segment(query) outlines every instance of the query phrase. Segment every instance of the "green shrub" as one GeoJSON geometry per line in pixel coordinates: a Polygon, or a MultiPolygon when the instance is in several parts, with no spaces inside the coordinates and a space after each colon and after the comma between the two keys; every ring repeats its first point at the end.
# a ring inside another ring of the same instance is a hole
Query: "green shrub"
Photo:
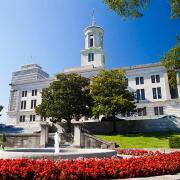
{"type": "Polygon", "coordinates": [[[170,137],[169,138],[169,147],[172,148],[180,148],[180,137],[176,136],[172,136],[170,137]]]}

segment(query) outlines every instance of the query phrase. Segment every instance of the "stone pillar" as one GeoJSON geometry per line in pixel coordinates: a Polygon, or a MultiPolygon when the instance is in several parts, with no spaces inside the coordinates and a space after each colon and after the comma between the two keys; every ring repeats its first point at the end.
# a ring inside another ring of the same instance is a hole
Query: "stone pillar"
{"type": "Polygon", "coordinates": [[[81,124],[77,123],[78,124],[74,124],[74,141],[73,145],[76,147],[80,147],[81,145],[81,124]]]}
{"type": "Polygon", "coordinates": [[[44,123],[40,124],[41,126],[40,142],[40,144],[41,147],[46,147],[46,145],[48,142],[48,130],[49,128],[47,123],[44,123]]]}
{"type": "Polygon", "coordinates": [[[47,124],[45,130],[46,131],[45,136],[46,134],[45,138],[45,142],[47,145],[48,141],[48,137],[49,131],[49,126],[47,124]]]}

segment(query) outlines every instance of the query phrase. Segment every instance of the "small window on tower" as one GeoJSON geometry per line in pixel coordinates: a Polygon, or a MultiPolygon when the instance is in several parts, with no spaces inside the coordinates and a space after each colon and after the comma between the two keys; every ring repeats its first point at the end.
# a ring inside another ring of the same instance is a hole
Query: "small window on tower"
{"type": "Polygon", "coordinates": [[[93,35],[90,35],[89,39],[90,41],[90,47],[93,47],[93,35]]]}
{"type": "Polygon", "coordinates": [[[89,53],[88,56],[88,62],[94,61],[94,53],[89,53]]]}

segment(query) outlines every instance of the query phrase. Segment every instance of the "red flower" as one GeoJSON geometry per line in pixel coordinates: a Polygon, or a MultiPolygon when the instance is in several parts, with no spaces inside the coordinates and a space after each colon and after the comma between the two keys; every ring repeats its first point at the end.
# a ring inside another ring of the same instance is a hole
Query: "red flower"
{"type": "MultiPolygon", "coordinates": [[[[135,158],[123,159],[116,158],[108,159],[90,159],[68,160],[63,160],[59,161],[47,160],[16,159],[12,160],[10,159],[0,160],[0,179],[6,179],[4,180],[15,179],[38,179],[51,180],[62,179],[66,180],[67,179],[71,180],[80,179],[104,179],[123,178],[142,177],[159,175],[180,173],[180,152],[176,152],[167,154],[155,153],[146,153],[143,149],[140,152],[136,151],[135,150],[135,154],[148,154],[148,156],[139,157],[135,158]]],[[[134,153],[134,152],[130,150],[124,152],[130,153],[134,153]]]]}

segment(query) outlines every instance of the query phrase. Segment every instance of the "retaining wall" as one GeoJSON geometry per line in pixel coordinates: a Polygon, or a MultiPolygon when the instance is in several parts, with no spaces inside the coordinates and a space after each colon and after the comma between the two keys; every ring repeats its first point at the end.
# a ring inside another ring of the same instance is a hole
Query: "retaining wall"
{"type": "Polygon", "coordinates": [[[25,148],[23,147],[30,148],[36,148],[40,147],[40,134],[6,134],[6,146],[11,147],[20,147],[25,148]]]}
{"type": "MultiPolygon", "coordinates": [[[[139,133],[144,132],[142,133],[151,132],[180,132],[180,119],[178,118],[173,118],[175,117],[169,118],[165,117],[165,118],[158,119],[140,120],[117,120],[116,123],[117,132],[120,133],[139,133]]],[[[84,125],[83,125],[86,130],[90,133],[95,134],[109,134],[113,132],[113,122],[111,121],[103,121],[99,123],[93,122],[95,123],[87,123],[84,125]]]]}
{"type": "Polygon", "coordinates": [[[95,148],[110,149],[115,148],[115,143],[110,143],[102,140],[92,135],[86,133],[82,133],[81,136],[81,147],[86,148],[95,148]]]}

